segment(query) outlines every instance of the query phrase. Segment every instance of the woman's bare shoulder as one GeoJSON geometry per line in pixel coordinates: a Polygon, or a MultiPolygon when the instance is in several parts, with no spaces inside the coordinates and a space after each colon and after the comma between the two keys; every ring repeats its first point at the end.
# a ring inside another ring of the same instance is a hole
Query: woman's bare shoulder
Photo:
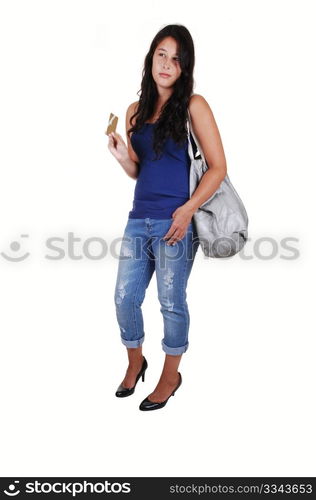
{"type": "Polygon", "coordinates": [[[214,116],[211,108],[208,102],[203,96],[198,94],[191,95],[191,98],[189,104],[189,111],[193,124],[197,124],[197,121],[207,123],[214,122],[214,116]]]}
{"type": "Polygon", "coordinates": [[[129,121],[132,115],[134,115],[136,113],[139,102],[140,101],[136,101],[132,103],[128,106],[126,113],[126,119],[129,123],[129,121]]]}
{"type": "Polygon", "coordinates": [[[189,106],[189,110],[191,113],[191,110],[198,107],[201,108],[205,107],[205,108],[209,107],[209,105],[205,98],[202,95],[198,94],[192,94],[191,98],[190,96],[189,106]]]}

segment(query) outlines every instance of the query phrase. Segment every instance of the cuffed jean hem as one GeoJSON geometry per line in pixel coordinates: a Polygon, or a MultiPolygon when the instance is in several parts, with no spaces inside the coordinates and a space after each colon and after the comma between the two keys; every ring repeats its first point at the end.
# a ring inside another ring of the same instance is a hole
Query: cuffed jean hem
{"type": "Polygon", "coordinates": [[[176,347],[170,347],[165,344],[162,339],[161,343],[163,351],[167,354],[172,355],[178,355],[182,354],[187,351],[189,344],[189,342],[187,342],[184,346],[176,347]]]}
{"type": "Polygon", "coordinates": [[[125,339],[121,337],[121,340],[124,345],[129,348],[136,348],[142,345],[143,341],[144,343],[144,336],[139,339],[130,341],[126,340],[125,339]]]}

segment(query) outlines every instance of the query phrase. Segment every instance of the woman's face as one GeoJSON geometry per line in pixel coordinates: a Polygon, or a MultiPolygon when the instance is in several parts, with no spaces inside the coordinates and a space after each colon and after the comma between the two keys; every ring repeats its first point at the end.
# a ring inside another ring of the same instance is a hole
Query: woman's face
{"type": "Polygon", "coordinates": [[[168,88],[172,87],[181,74],[181,70],[180,66],[177,41],[173,38],[168,36],[159,42],[154,53],[152,63],[152,75],[156,84],[164,88],[168,88]],[[164,73],[170,76],[164,76],[163,73],[164,73]]]}

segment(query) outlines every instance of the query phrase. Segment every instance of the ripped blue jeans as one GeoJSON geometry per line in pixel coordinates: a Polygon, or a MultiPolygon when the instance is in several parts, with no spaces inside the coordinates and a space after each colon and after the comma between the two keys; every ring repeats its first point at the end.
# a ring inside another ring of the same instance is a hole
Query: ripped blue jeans
{"type": "Polygon", "coordinates": [[[155,219],[151,218],[135,219],[129,218],[124,233],[120,250],[117,277],[115,288],[115,301],[116,315],[120,330],[121,340],[125,346],[133,348],[138,347],[143,343],[145,336],[141,306],[144,299],[146,290],[155,270],[157,282],[158,297],[160,304],[160,310],[163,316],[164,334],[161,342],[163,351],[171,355],[178,355],[183,353],[189,348],[188,336],[190,319],[186,297],[186,287],[198,246],[198,240],[194,222],[190,223],[184,237],[173,245],[167,245],[167,241],[162,239],[171,226],[173,219],[155,219]]]}

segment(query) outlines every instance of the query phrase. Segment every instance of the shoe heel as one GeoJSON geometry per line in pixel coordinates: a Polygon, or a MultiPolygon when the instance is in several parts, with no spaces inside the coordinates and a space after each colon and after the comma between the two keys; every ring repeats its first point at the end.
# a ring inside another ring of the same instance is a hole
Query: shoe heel
{"type": "Polygon", "coordinates": [[[142,382],[144,382],[145,378],[145,370],[142,375],[142,382]]]}

